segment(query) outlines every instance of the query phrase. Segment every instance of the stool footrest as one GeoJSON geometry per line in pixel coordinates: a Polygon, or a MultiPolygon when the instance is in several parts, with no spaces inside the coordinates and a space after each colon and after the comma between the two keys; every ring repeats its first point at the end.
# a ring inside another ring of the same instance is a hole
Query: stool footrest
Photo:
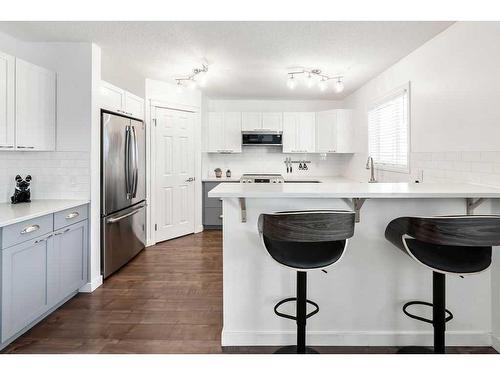
{"type": "MultiPolygon", "coordinates": [[[[280,301],[274,306],[274,310],[275,314],[281,317],[293,320],[297,320],[298,319],[294,316],[290,315],[279,312],[278,309],[281,305],[288,302],[297,301],[297,298],[293,297],[291,298],[287,298],[280,301]]],[[[306,315],[306,319],[307,319],[319,312],[319,305],[316,303],[310,300],[306,300],[307,303],[315,307],[313,311],[306,315]]]]}
{"type": "MultiPolygon", "coordinates": [[[[433,307],[433,304],[428,302],[420,301],[411,301],[404,304],[403,309],[404,314],[413,319],[425,322],[430,324],[434,324],[433,320],[429,319],[409,313],[407,310],[408,307],[415,305],[422,305],[426,306],[433,307]]],[[[447,315],[445,319],[445,323],[453,319],[453,314],[447,309],[445,309],[447,315]]]]}

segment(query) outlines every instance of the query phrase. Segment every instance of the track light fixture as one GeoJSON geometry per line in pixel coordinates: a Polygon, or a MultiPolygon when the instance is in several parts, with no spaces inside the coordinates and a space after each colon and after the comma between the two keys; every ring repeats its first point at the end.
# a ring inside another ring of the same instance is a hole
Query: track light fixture
{"type": "Polygon", "coordinates": [[[328,80],[335,80],[334,90],[338,93],[342,92],[344,88],[343,76],[330,76],[323,74],[321,70],[317,69],[301,69],[299,70],[287,73],[288,75],[287,85],[289,89],[295,89],[298,83],[297,75],[298,76],[304,75],[305,77],[306,86],[309,88],[313,87],[316,82],[318,87],[321,91],[326,91],[328,88],[328,80]]]}
{"type": "Polygon", "coordinates": [[[195,68],[189,76],[183,77],[175,78],[177,89],[180,93],[186,85],[190,89],[195,89],[198,85],[203,88],[206,84],[207,79],[208,65],[203,64],[201,68],[195,68]]]}

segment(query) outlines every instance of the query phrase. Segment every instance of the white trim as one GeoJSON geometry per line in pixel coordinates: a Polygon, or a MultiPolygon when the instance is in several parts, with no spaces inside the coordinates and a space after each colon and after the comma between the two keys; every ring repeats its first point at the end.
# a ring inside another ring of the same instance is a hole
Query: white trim
{"type": "MultiPolygon", "coordinates": [[[[408,346],[412,345],[423,346],[433,346],[433,332],[429,330],[424,331],[306,331],[306,339],[308,345],[324,346],[408,346]]],[[[296,343],[296,331],[229,331],[223,328],[221,342],[221,346],[273,346],[292,345],[296,343]]],[[[446,342],[447,346],[491,346],[492,342],[491,333],[482,331],[446,331],[446,342]]]]}
{"type": "Polygon", "coordinates": [[[498,352],[500,353],[500,338],[496,336],[492,335],[491,336],[491,344],[494,349],[498,352]]]}
{"type": "Polygon", "coordinates": [[[79,292],[84,293],[91,293],[103,284],[103,276],[101,275],[86,284],[79,289],[79,292]]]}

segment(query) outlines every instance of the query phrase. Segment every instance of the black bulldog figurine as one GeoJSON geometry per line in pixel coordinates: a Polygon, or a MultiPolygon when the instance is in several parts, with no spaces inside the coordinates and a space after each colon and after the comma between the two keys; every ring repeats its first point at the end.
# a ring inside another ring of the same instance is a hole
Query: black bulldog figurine
{"type": "Polygon", "coordinates": [[[24,180],[20,175],[15,176],[16,185],[14,194],[11,198],[11,203],[14,204],[25,202],[30,202],[30,182],[33,178],[28,174],[24,180]]]}

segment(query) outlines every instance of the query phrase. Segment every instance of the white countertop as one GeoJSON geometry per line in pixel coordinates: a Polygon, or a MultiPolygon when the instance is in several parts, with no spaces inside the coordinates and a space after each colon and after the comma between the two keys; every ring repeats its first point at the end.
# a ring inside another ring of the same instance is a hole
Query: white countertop
{"type": "MultiPolygon", "coordinates": [[[[295,175],[293,176],[283,175],[285,181],[320,181],[321,183],[334,182],[355,182],[344,177],[338,176],[329,177],[325,176],[305,176],[295,175]]],[[[225,177],[217,178],[212,176],[201,179],[204,182],[239,182],[240,177],[233,177],[229,178],[225,177]]]]}
{"type": "Polygon", "coordinates": [[[500,189],[486,186],[471,184],[445,183],[388,183],[334,182],[329,181],[320,184],[310,183],[262,184],[220,184],[208,193],[208,197],[228,198],[232,197],[253,198],[500,198],[500,189]]]}
{"type": "Polygon", "coordinates": [[[22,203],[16,204],[4,203],[0,203],[0,227],[2,227],[38,217],[81,205],[90,203],[88,200],[33,200],[29,203],[22,203]]]}

